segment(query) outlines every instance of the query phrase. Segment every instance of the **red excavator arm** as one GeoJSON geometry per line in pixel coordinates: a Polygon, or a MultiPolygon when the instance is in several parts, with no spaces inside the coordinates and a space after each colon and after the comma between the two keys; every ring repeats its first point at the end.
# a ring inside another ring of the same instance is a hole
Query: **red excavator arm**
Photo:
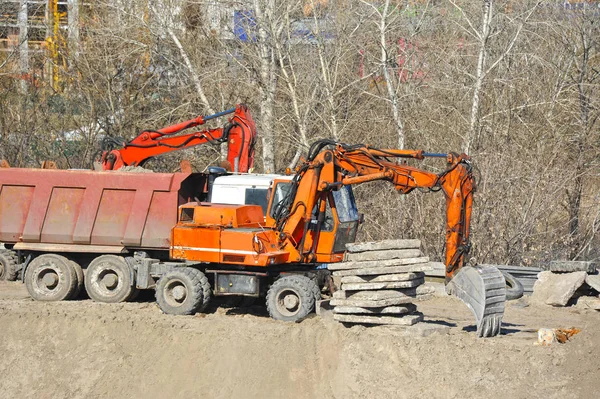
{"type": "Polygon", "coordinates": [[[361,145],[353,146],[322,140],[312,145],[307,160],[299,167],[287,197],[276,208],[275,217],[271,221],[280,232],[281,247],[291,253],[290,259],[305,263],[337,261],[332,258],[323,259],[323,255],[315,252],[316,247],[334,248],[333,240],[338,239],[321,233],[320,228],[326,212],[327,193],[344,186],[379,180],[391,182],[399,192],[406,194],[416,189],[444,192],[446,200],[446,278],[449,292],[459,297],[475,314],[480,336],[498,335],[504,308],[504,277],[495,267],[465,267],[467,255],[470,249],[470,223],[475,182],[469,157],[465,155],[428,153],[421,150],[376,149],[361,145]],[[432,173],[403,163],[399,164],[391,160],[395,158],[409,158],[421,160],[426,157],[441,157],[447,159],[447,168],[440,173],[432,173]],[[322,242],[331,239],[331,244],[322,242]],[[315,218],[315,208],[318,212],[315,218]]]}
{"type": "Polygon", "coordinates": [[[234,108],[209,116],[203,116],[158,130],[146,130],[129,142],[113,138],[105,140],[101,161],[103,170],[115,170],[125,166],[141,166],[149,159],[155,156],[207,143],[216,144],[227,142],[228,148],[227,159],[233,171],[246,173],[253,167],[254,159],[254,148],[257,136],[255,123],[246,105],[239,104],[234,108]],[[212,119],[232,113],[234,114],[224,128],[210,129],[186,134],[176,135],[184,130],[201,125],[212,119]],[[115,146],[122,147],[117,149],[109,148],[115,146]]]}

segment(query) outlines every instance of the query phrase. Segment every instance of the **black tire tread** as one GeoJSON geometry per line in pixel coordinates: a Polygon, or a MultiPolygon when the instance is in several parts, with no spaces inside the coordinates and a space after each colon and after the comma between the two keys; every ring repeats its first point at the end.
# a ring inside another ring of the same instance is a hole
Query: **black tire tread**
{"type": "Polygon", "coordinates": [[[101,262],[101,259],[111,259],[116,262],[125,267],[128,275],[130,275],[130,266],[123,257],[115,255],[101,255],[92,260],[85,273],[85,288],[88,295],[92,301],[104,303],[119,303],[128,301],[133,297],[137,289],[135,286],[135,282],[131,282],[126,285],[127,292],[123,296],[109,297],[103,297],[99,295],[90,287],[92,272],[96,264],[101,262]]]}
{"type": "Polygon", "coordinates": [[[82,267],[76,262],[72,260],[68,260],[71,266],[74,270],[77,277],[77,282],[74,290],[72,294],[69,298],[70,299],[75,299],[78,297],[82,290],[84,286],[84,275],[82,267]]]}
{"type": "Polygon", "coordinates": [[[32,298],[39,301],[56,301],[67,300],[71,298],[74,291],[75,291],[77,283],[77,277],[74,268],[72,268],[67,258],[61,255],[47,253],[49,254],[42,254],[31,261],[26,270],[24,279],[27,290],[32,298]],[[49,258],[53,258],[64,264],[68,277],[67,283],[68,287],[64,295],[56,298],[41,297],[36,294],[32,286],[32,274],[38,264],[43,262],[43,260],[49,258]]]}
{"type": "Polygon", "coordinates": [[[155,293],[156,301],[163,312],[167,314],[184,315],[192,315],[198,312],[202,312],[209,304],[211,297],[211,289],[209,281],[202,271],[189,267],[182,267],[170,271],[163,275],[159,280],[157,284],[155,293]],[[191,295],[192,301],[187,306],[183,306],[173,311],[166,301],[162,293],[165,285],[173,276],[183,280],[187,280],[192,285],[188,287],[188,295],[191,295]]]}
{"type": "Polygon", "coordinates": [[[267,309],[270,316],[275,320],[290,321],[296,322],[303,319],[315,309],[317,294],[320,296],[320,292],[317,283],[312,279],[303,275],[285,275],[276,280],[269,288],[267,293],[266,300],[267,309]],[[277,311],[275,303],[276,297],[278,291],[288,287],[297,290],[302,296],[300,312],[293,316],[284,316],[277,311]]]}
{"type": "Polygon", "coordinates": [[[505,278],[506,282],[506,300],[511,300],[518,299],[522,297],[524,293],[524,288],[521,282],[511,274],[505,271],[501,271],[501,272],[505,278]]]}
{"type": "Polygon", "coordinates": [[[4,260],[4,275],[0,280],[13,281],[17,280],[17,275],[18,273],[16,269],[18,262],[18,257],[15,251],[10,250],[6,249],[0,249],[0,261],[4,260]]]}

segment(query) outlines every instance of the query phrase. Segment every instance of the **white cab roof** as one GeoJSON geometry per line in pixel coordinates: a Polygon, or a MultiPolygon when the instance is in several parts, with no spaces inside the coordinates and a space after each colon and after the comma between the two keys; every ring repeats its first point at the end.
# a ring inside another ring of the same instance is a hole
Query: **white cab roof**
{"type": "Polygon", "coordinates": [[[269,187],[272,181],[276,179],[287,180],[291,180],[293,176],[270,174],[237,174],[233,175],[221,176],[215,179],[215,185],[238,186],[248,186],[269,187]]]}

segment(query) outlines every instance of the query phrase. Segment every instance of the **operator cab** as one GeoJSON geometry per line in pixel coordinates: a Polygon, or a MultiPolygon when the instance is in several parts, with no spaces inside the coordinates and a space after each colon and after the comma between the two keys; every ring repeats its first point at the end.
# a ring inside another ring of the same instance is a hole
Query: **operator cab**
{"type": "MultiPolygon", "coordinates": [[[[315,253],[317,262],[339,261],[339,257],[346,251],[345,244],[355,242],[357,232],[361,217],[357,209],[354,195],[351,186],[342,186],[337,190],[333,190],[325,193],[315,205],[311,213],[311,219],[308,224],[308,231],[304,240],[303,251],[315,253]],[[319,201],[325,201],[325,210],[321,224],[319,224],[319,201]]],[[[278,214],[281,215],[281,208],[286,206],[286,198],[291,192],[294,184],[290,180],[274,180],[272,191],[272,198],[267,218],[267,226],[276,226],[278,214]]],[[[304,229],[298,229],[294,235],[294,240],[300,242],[304,233],[304,229]]]]}

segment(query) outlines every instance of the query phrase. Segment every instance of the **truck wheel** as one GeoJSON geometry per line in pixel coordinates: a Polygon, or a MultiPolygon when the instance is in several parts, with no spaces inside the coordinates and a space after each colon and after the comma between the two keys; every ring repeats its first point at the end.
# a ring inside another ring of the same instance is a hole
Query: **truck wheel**
{"type": "Polygon", "coordinates": [[[35,258],[28,266],[25,275],[25,285],[30,295],[34,300],[41,301],[59,301],[69,299],[75,290],[77,283],[77,278],[75,270],[71,266],[68,259],[62,256],[53,254],[44,254],[35,258]]]}
{"type": "Polygon", "coordinates": [[[0,249],[0,280],[15,281],[17,276],[17,272],[16,267],[17,267],[18,259],[16,253],[13,251],[5,249],[0,249]]]}
{"type": "Polygon", "coordinates": [[[181,315],[192,315],[205,309],[209,302],[211,295],[211,289],[207,278],[202,272],[196,269],[188,267],[183,267],[171,271],[162,276],[158,282],[156,289],[156,300],[161,310],[166,314],[181,315]]]}
{"type": "Polygon", "coordinates": [[[137,290],[132,279],[132,274],[129,266],[123,257],[112,255],[103,255],[94,259],[89,265],[85,274],[85,289],[91,299],[97,302],[110,303],[119,303],[129,300],[137,290]]]}
{"type": "Polygon", "coordinates": [[[84,274],[82,269],[80,265],[74,261],[70,260],[69,259],[69,263],[75,272],[77,278],[77,282],[74,290],[70,298],[68,299],[75,299],[78,297],[82,290],[84,286],[84,274]]]}
{"type": "Polygon", "coordinates": [[[302,275],[286,275],[275,281],[268,290],[266,301],[268,311],[271,317],[276,320],[289,321],[299,321],[305,317],[314,310],[318,286],[314,280],[302,275]]]}

